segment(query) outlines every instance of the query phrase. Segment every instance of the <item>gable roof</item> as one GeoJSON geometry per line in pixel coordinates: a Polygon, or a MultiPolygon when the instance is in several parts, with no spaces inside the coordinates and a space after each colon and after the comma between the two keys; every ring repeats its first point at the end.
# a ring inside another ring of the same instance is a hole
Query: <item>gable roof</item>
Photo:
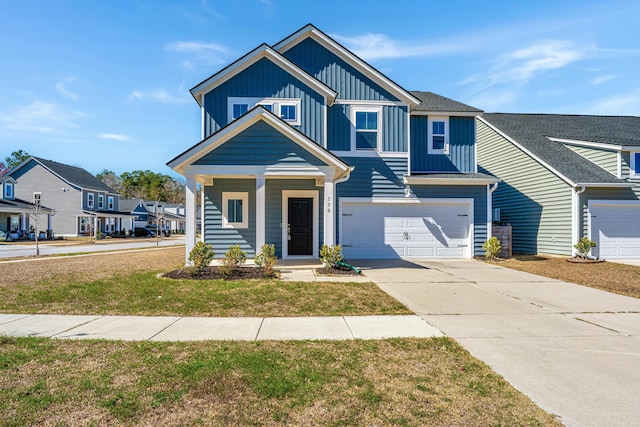
{"type": "Polygon", "coordinates": [[[102,191],[116,195],[119,193],[104,183],[84,169],[79,167],[64,164],[32,156],[31,157],[11,171],[11,174],[25,165],[31,160],[33,160],[66,182],[77,187],[98,191],[102,191]]]}
{"type": "Polygon", "coordinates": [[[547,165],[557,174],[566,181],[575,186],[598,184],[614,186],[631,186],[628,182],[618,178],[562,144],[552,139],[560,139],[599,142],[615,145],[640,145],[640,117],[590,116],[543,114],[522,114],[488,113],[478,119],[501,133],[543,163],[547,165]]]}
{"type": "Polygon", "coordinates": [[[308,152],[328,165],[335,167],[340,176],[347,175],[353,169],[332,153],[319,145],[305,135],[261,105],[256,105],[251,110],[176,157],[166,164],[179,173],[184,174],[184,169],[208,153],[214,150],[258,121],[263,121],[272,127],[308,152]]]}
{"type": "Polygon", "coordinates": [[[314,77],[306,72],[268,45],[264,43],[234,62],[195,86],[190,91],[195,100],[202,106],[202,96],[214,89],[257,62],[261,59],[265,58],[289,73],[306,84],[314,90],[325,97],[328,105],[331,105],[337,96],[336,92],[314,77]]]}
{"type": "Polygon", "coordinates": [[[287,51],[307,38],[311,38],[329,50],[361,72],[399,99],[409,104],[412,109],[419,105],[420,100],[396,83],[330,37],[311,24],[308,24],[284,39],[273,46],[278,52],[283,53],[287,51]]]}
{"type": "Polygon", "coordinates": [[[417,91],[410,91],[411,94],[420,100],[420,104],[412,111],[412,114],[423,115],[441,114],[450,115],[465,115],[476,116],[484,112],[483,110],[476,108],[431,92],[417,91]]]}
{"type": "Polygon", "coordinates": [[[120,211],[125,211],[132,212],[141,204],[146,209],[145,201],[143,199],[135,198],[130,199],[124,198],[120,198],[118,204],[120,211]]]}

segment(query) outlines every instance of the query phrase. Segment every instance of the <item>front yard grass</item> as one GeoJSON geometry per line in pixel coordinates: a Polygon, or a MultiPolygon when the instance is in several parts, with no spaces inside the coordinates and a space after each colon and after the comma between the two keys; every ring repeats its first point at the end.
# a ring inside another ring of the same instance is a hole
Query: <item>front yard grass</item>
{"type": "Polygon", "coordinates": [[[378,341],[252,342],[190,342],[180,343],[73,341],[32,338],[0,338],[0,417],[7,426],[44,425],[322,425],[334,426],[355,425],[446,425],[467,426],[486,425],[533,426],[560,425],[557,421],[450,339],[399,339],[378,341]]]}
{"type": "Polygon", "coordinates": [[[517,255],[510,259],[495,261],[497,265],[582,285],[637,298],[640,298],[640,267],[611,262],[591,263],[575,263],[567,262],[565,257],[522,255],[517,255]]]}
{"type": "Polygon", "coordinates": [[[158,278],[157,273],[179,267],[183,263],[184,247],[149,251],[134,251],[123,253],[0,264],[0,312],[9,313],[130,315],[161,315],[227,317],[245,316],[258,317],[363,315],[381,315],[412,314],[406,307],[382,291],[372,283],[323,283],[287,282],[273,279],[228,281],[222,280],[177,280],[158,278]]]}

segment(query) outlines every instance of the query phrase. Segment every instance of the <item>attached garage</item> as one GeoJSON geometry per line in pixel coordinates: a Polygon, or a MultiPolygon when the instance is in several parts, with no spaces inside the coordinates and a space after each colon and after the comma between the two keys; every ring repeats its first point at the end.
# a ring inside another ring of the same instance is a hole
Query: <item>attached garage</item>
{"type": "Polygon", "coordinates": [[[592,251],[592,255],[605,259],[628,258],[640,258],[640,201],[626,201],[606,200],[599,201],[591,200],[588,205],[590,222],[590,238],[595,241],[597,245],[592,251]]]}
{"type": "Polygon", "coordinates": [[[429,199],[390,201],[363,201],[342,199],[340,211],[340,241],[346,259],[449,258],[472,258],[473,235],[473,199],[429,199]]]}

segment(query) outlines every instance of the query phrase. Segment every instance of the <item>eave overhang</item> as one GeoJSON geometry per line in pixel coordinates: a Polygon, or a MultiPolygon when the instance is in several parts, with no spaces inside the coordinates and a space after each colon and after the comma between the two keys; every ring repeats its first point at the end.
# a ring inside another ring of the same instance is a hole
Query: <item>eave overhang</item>
{"type": "Polygon", "coordinates": [[[403,178],[404,183],[410,185],[471,185],[486,186],[501,182],[501,179],[490,177],[467,177],[463,176],[457,177],[431,177],[427,175],[410,175],[412,176],[405,175],[403,178]]]}

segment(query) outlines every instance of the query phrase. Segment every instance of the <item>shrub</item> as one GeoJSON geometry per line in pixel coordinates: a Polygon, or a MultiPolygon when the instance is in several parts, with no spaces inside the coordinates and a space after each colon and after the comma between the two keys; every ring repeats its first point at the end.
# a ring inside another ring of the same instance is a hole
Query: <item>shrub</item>
{"type": "Polygon", "coordinates": [[[586,237],[581,238],[574,246],[577,251],[579,257],[585,259],[586,259],[589,252],[593,247],[596,247],[596,242],[586,237]]]}
{"type": "Polygon", "coordinates": [[[485,259],[492,260],[498,258],[501,250],[501,245],[499,239],[494,236],[489,239],[485,241],[482,247],[485,253],[485,259]]]}
{"type": "Polygon", "coordinates": [[[194,266],[198,269],[202,269],[208,266],[215,256],[212,246],[207,244],[203,242],[198,242],[193,248],[190,252],[189,256],[189,260],[193,262],[194,266]]]}
{"type": "Polygon", "coordinates": [[[256,265],[263,267],[263,272],[265,277],[273,276],[274,271],[273,267],[276,265],[277,261],[275,250],[275,245],[271,244],[264,244],[261,248],[259,253],[256,255],[255,260],[256,265]]]}
{"type": "Polygon", "coordinates": [[[322,262],[326,268],[334,269],[338,268],[338,262],[344,261],[344,255],[343,257],[341,245],[338,244],[329,246],[324,243],[320,251],[320,258],[322,262]]]}
{"type": "Polygon", "coordinates": [[[247,253],[241,249],[239,245],[234,245],[229,248],[224,257],[222,261],[222,269],[223,273],[227,275],[231,273],[234,269],[238,268],[246,262],[246,257],[247,253]]]}

